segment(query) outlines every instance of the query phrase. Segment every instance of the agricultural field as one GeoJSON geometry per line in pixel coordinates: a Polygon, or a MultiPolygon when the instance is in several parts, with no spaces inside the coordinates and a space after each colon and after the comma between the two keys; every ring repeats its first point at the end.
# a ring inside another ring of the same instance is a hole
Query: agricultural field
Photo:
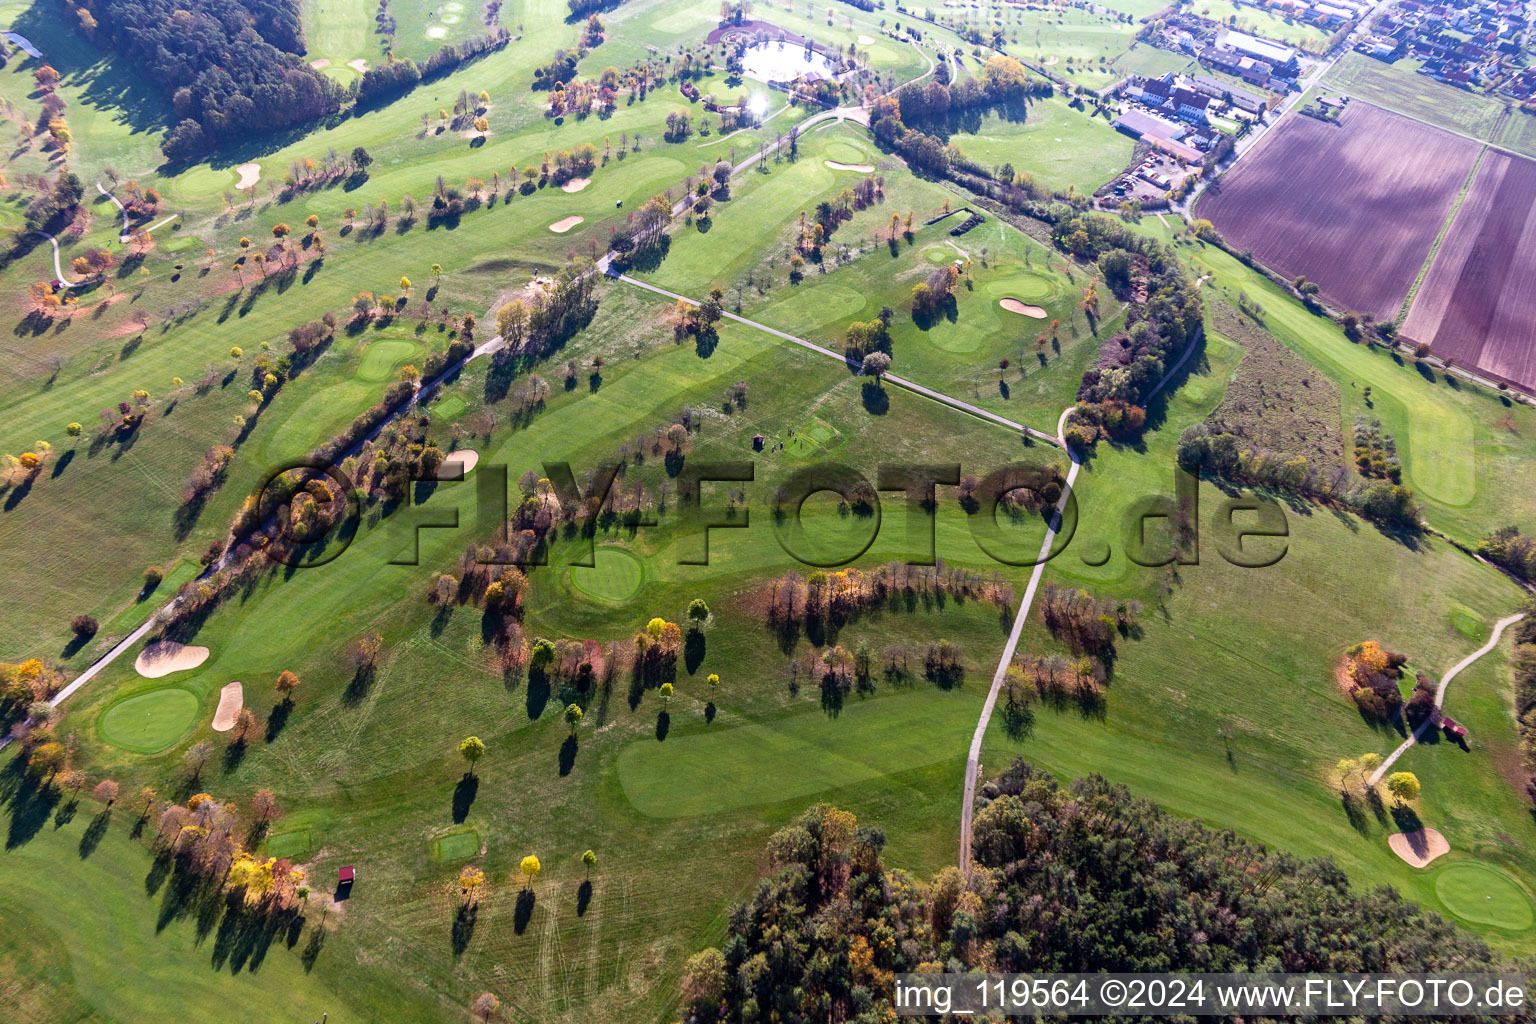
{"type": "MultiPolygon", "coordinates": [[[[160,151],[192,100],[166,91],[163,67],[123,59],[121,29],[25,0],[0,10],[45,56],[13,51],[0,73],[0,110],[14,133],[0,192],[0,456],[0,833],[0,1021],[30,1024],[181,1019],[662,1024],[773,1018],[880,1019],[893,1008],[880,979],[929,959],[977,970],[1014,947],[998,928],[1015,868],[989,862],[1016,757],[1059,780],[1100,776],[1180,818],[1177,843],[1079,881],[1104,916],[1082,935],[1093,968],[1140,967],[1150,918],[1121,919],[1174,861],[1228,845],[1285,886],[1308,884],[1296,857],[1329,857],[1347,879],[1327,918],[1305,900],[1279,914],[1242,881],[1218,914],[1323,958],[1373,943],[1391,970],[1415,969],[1430,948],[1478,967],[1536,954],[1536,850],[1511,679],[1527,658],[1500,643],[1456,677],[1445,702],[1468,738],[1413,746],[1397,761],[1423,788],[1352,783],[1340,760],[1392,753],[1407,725],[1369,719],[1339,679],[1346,650],[1372,639],[1434,678],[1487,642],[1529,591],[1467,551],[1510,522],[1535,531],[1536,410],[1508,395],[1357,340],[1183,223],[1179,214],[1095,214],[1086,197],[1130,160],[1132,142],[1059,95],[960,108],[926,144],[1033,177],[1039,193],[968,179],[942,160],[916,174],[878,99],[960,51],[964,90],[993,87],[985,47],[890,9],[637,0],[580,11],[555,0],[388,0],[396,56],[419,61],[501,24],[510,39],[393,96],[273,132],[160,151]],[[1179,472],[1185,432],[1214,424],[1273,456],[1361,476],[1352,429],[1376,421],[1423,525],[1247,478],[1179,472]],[[751,19],[851,56],[846,79],[791,93],[730,72],[722,22],[751,19]],[[820,958],[741,957],[770,918],[838,948],[820,958]],[[842,908],[921,924],[878,949],[820,915],[842,908]],[[1440,831],[1450,852],[1418,869],[1388,843],[1415,821],[1440,831]],[[1281,516],[1285,533],[1232,538],[1234,497],[1281,516]],[[1423,908],[1382,923],[1380,885],[1423,908]],[[1185,819],[1234,833],[1197,848],[1185,819]],[[741,96],[762,121],[739,128],[724,109],[741,96]],[[1362,923],[1341,935],[1340,900],[1362,923]]],[[[1478,146],[1356,101],[1339,127],[1291,116],[1198,203],[1229,241],[1361,313],[1397,312],[1470,175],[1478,146]]],[[[1518,245],[1530,167],[1488,151],[1429,268],[1408,321],[1510,361],[1523,276],[1488,272],[1484,252],[1518,245]]],[[[965,4],[940,12],[1091,89],[1174,57],[1129,41],[1153,5],[1125,0],[1101,12],[965,4]]],[[[304,50],[276,68],[349,87],[388,58],[372,0],[273,0],[304,27],[304,50]]],[[[1156,924],[1178,948],[1236,949],[1179,907],[1156,924]]],[[[1102,821],[1074,836],[1080,865],[1103,853],[1102,821]]]]}
{"type": "Polygon", "coordinates": [[[1532,249],[1530,221],[1514,212],[1527,210],[1529,198],[1536,189],[1536,161],[1491,151],[1486,154],[1401,328],[1405,340],[1429,343],[1435,355],[1527,387],[1536,387],[1536,348],[1532,344],[1536,311],[1529,308],[1536,272],[1536,249],[1532,249]]]}
{"type": "Polygon", "coordinates": [[[1504,100],[1470,92],[1416,73],[1419,62],[1407,59],[1388,64],[1358,53],[1348,52],[1336,63],[1323,80],[1326,86],[1385,109],[1483,141],[1490,141],[1528,155],[1536,156],[1536,141],[1529,128],[1531,116],[1516,110],[1506,113],[1504,100]]]}
{"type": "Polygon", "coordinates": [[[1380,320],[1396,316],[1472,169],[1480,148],[1474,143],[1357,101],[1348,105],[1336,125],[1293,113],[1276,126],[1248,158],[1204,193],[1198,205],[1198,215],[1211,221],[1234,248],[1252,250],[1256,258],[1288,278],[1303,276],[1318,283],[1326,301],[1380,320]],[[1375,257],[1370,273],[1360,273],[1356,260],[1361,239],[1371,238],[1375,257]]]}

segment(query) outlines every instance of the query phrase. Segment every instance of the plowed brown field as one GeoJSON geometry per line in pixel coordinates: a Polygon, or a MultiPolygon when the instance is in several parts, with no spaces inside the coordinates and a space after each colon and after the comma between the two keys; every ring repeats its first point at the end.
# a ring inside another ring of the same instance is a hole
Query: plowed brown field
{"type": "Polygon", "coordinates": [[[1355,100],[1349,104],[1335,124],[1293,113],[1200,199],[1197,215],[1210,220],[1234,248],[1251,250],[1259,261],[1290,278],[1304,276],[1320,285],[1322,296],[1333,305],[1382,319],[1396,316],[1477,156],[1480,144],[1355,100]]]}
{"type": "Polygon", "coordinates": [[[1488,151],[1404,323],[1402,333],[1406,340],[1431,343],[1433,353],[1529,388],[1536,387],[1536,212],[1536,161],[1488,151]]]}

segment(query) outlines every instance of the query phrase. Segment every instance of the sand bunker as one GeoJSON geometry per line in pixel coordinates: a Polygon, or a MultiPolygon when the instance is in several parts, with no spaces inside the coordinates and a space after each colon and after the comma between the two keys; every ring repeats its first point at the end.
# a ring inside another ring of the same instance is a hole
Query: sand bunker
{"type": "Polygon", "coordinates": [[[360,73],[365,73],[367,70],[367,59],[359,58],[347,62],[347,66],[360,73]]]}
{"type": "Polygon", "coordinates": [[[590,184],[590,178],[583,177],[570,179],[560,186],[563,191],[569,193],[579,192],[585,188],[590,184]]]}
{"type": "Polygon", "coordinates": [[[459,476],[459,467],[462,467],[462,475],[467,476],[476,466],[479,458],[478,451],[464,449],[451,452],[447,455],[439,468],[438,475],[439,479],[453,479],[459,476]]]}
{"type": "Polygon", "coordinates": [[[174,672],[194,669],[206,661],[210,653],[208,648],[201,646],[190,646],[172,641],[160,641],[147,645],[135,661],[135,669],[145,678],[158,678],[174,672]]]}
{"type": "Polygon", "coordinates": [[[1389,846],[1402,860],[1415,867],[1422,868],[1449,851],[1448,841],[1434,828],[1424,828],[1413,832],[1392,834],[1388,838],[1389,846]]]}
{"type": "Polygon", "coordinates": [[[874,42],[873,38],[863,34],[857,36],[857,44],[860,46],[866,46],[870,45],[874,42]]]}
{"type": "Polygon", "coordinates": [[[1057,64],[1059,62],[1059,58],[1055,56],[1051,56],[1042,63],[1048,66],[1057,64]]]}
{"type": "Polygon", "coordinates": [[[315,69],[322,69],[331,65],[331,61],[326,58],[321,58],[310,62],[310,66],[315,69]]]}
{"type": "Polygon", "coordinates": [[[236,188],[243,189],[256,184],[259,179],[261,171],[260,163],[252,162],[236,166],[240,176],[236,188]]]}
{"type": "Polygon", "coordinates": [[[1017,299],[1010,297],[1001,299],[999,303],[1001,307],[1008,311],[1043,320],[1047,315],[1046,310],[1036,305],[1027,304],[1017,299]]]}
{"type": "Polygon", "coordinates": [[[235,726],[237,716],[243,707],[243,687],[242,682],[236,681],[225,685],[221,690],[219,703],[212,721],[212,730],[222,732],[229,731],[235,726]]]}
{"type": "Polygon", "coordinates": [[[825,165],[835,170],[854,171],[864,173],[872,173],[875,169],[873,165],[863,164],[850,164],[829,160],[824,160],[825,165]]]}
{"type": "Polygon", "coordinates": [[[574,215],[562,219],[550,225],[549,230],[556,233],[565,233],[577,225],[585,221],[583,217],[574,215]]]}
{"type": "Polygon", "coordinates": [[[437,39],[445,38],[448,32],[447,26],[438,25],[430,27],[425,31],[428,38],[437,39]]]}

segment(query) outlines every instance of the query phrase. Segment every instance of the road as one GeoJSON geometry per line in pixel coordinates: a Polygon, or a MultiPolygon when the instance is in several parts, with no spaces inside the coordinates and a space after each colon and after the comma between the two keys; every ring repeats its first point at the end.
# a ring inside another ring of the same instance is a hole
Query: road
{"type": "MultiPolygon", "coordinates": [[[[1489,653],[1498,645],[1505,629],[1526,617],[1523,612],[1498,620],[1490,640],[1483,646],[1453,666],[1440,680],[1435,697],[1435,708],[1441,709],[1450,682],[1464,670],[1489,653]]],[[[1367,780],[1367,788],[1374,788],[1386,774],[1399,757],[1403,754],[1433,727],[1427,717],[1414,732],[1393,752],[1367,780]]]]}

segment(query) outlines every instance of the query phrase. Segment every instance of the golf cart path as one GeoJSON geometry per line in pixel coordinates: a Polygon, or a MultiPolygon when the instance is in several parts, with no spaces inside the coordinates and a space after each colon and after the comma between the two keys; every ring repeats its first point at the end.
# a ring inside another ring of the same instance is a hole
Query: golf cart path
{"type": "MultiPolygon", "coordinates": [[[[1485,645],[1463,659],[1454,666],[1442,677],[1437,688],[1434,705],[1436,709],[1442,708],[1449,683],[1461,672],[1492,651],[1499,643],[1505,628],[1525,618],[1525,613],[1518,613],[1497,621],[1491,637],[1485,645]]],[[[1399,757],[1418,741],[1432,726],[1430,718],[1426,718],[1384,761],[1367,781],[1367,788],[1374,788],[1399,757]]]]}
{"type": "Polygon", "coordinates": [[[95,186],[100,194],[109,199],[118,208],[122,223],[119,236],[119,242],[125,244],[131,240],[129,218],[125,208],[113,193],[105,189],[98,181],[95,186]]]}

